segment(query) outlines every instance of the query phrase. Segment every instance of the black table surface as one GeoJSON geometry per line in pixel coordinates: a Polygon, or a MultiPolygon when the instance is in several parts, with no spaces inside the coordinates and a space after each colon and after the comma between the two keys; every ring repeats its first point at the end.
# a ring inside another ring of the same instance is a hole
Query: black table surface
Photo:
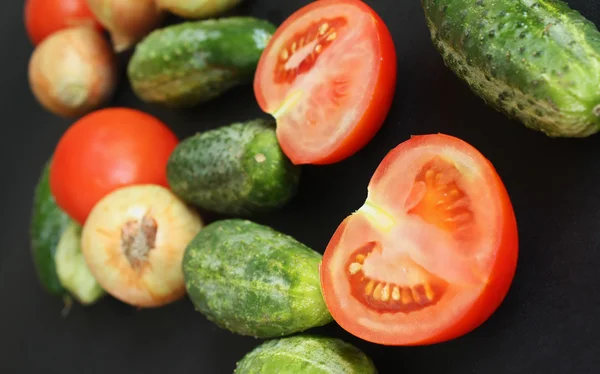
{"type": "MultiPolygon", "coordinates": [[[[484,325],[460,339],[432,346],[407,348],[378,346],[354,338],[334,323],[311,332],[339,337],[360,347],[372,358],[381,373],[600,373],[600,134],[586,139],[550,139],[490,109],[447,69],[431,43],[419,0],[371,0],[366,1],[380,14],[392,32],[398,55],[398,86],[392,109],[383,127],[370,144],[355,156],[333,166],[305,166],[298,198],[279,211],[255,220],[293,236],[321,253],[340,221],[363,203],[369,178],[386,153],[411,135],[441,132],[460,137],[480,150],[494,164],[510,194],[519,224],[520,255],[516,277],[504,303],[484,325]]],[[[215,326],[194,310],[188,298],[159,309],[140,311],[107,297],[91,308],[75,307],[66,318],[61,317],[62,302],[46,294],[37,281],[30,255],[28,231],[33,190],[41,168],[63,132],[74,121],[50,115],[37,104],[27,83],[27,66],[32,47],[24,32],[21,1],[3,1],[0,17],[0,45],[5,57],[0,58],[0,92],[2,172],[0,222],[0,373],[231,373],[237,360],[261,342],[252,338],[236,336],[215,326]]],[[[134,107],[150,112],[171,126],[181,138],[206,129],[263,115],[255,102],[251,86],[240,87],[214,101],[190,110],[171,110],[143,104],[132,94],[124,75],[111,105],[134,107]]],[[[309,0],[249,0],[235,12],[256,15],[278,24],[309,0]]],[[[600,4],[590,0],[573,0],[569,3],[600,26],[600,4]]]]}

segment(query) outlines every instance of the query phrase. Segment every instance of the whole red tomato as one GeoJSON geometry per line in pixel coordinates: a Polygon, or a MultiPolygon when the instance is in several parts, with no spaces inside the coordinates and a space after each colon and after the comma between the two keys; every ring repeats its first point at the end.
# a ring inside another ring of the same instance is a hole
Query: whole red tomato
{"type": "Polygon", "coordinates": [[[95,27],[99,30],[102,30],[102,26],[96,19],[88,7],[86,0],[26,0],[25,5],[25,25],[30,39],[34,45],[39,44],[44,38],[57,31],[68,27],[88,25],[95,27]]]}
{"type": "Polygon", "coordinates": [[[120,187],[135,184],[154,184],[168,187],[166,175],[166,166],[171,153],[179,142],[175,134],[163,123],[151,115],[130,108],[109,108],[93,112],[81,118],[68,129],[57,144],[50,169],[50,187],[58,205],[73,219],[83,225],[94,205],[107,194],[120,187]]]}

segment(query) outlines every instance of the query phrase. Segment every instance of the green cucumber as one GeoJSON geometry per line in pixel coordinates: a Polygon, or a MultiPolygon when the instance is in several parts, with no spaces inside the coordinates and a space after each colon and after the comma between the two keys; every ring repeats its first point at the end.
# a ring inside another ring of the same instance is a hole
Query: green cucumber
{"type": "Polygon", "coordinates": [[[251,82],[261,54],[275,31],[275,26],[267,21],[250,17],[229,17],[229,18],[189,21],[165,27],[154,31],[137,45],[128,65],[128,78],[135,93],[142,101],[173,107],[190,107],[217,97],[234,86],[251,82]]]}
{"type": "Polygon", "coordinates": [[[57,245],[55,257],[57,275],[61,283],[78,301],[81,305],[91,305],[100,299],[105,293],[88,268],[81,250],[81,226],[73,221],[65,229],[57,245]]]}
{"type": "Polygon", "coordinates": [[[339,339],[309,335],[300,335],[278,339],[270,340],[260,345],[243,357],[234,370],[234,374],[295,374],[299,373],[308,374],[376,374],[377,370],[372,361],[366,354],[354,346],[339,339]]]}
{"type": "Polygon", "coordinates": [[[183,270],[187,292],[196,309],[217,325],[237,334],[262,338],[280,337],[330,323],[332,318],[324,302],[320,287],[319,268],[322,256],[293,238],[268,227],[247,220],[232,219],[213,222],[200,231],[187,247],[183,259],[183,270]]]}
{"type": "Polygon", "coordinates": [[[45,164],[34,192],[33,207],[30,225],[30,236],[32,257],[38,278],[44,288],[53,295],[67,297],[68,293],[61,283],[56,271],[55,256],[57,246],[63,232],[67,227],[71,221],[68,215],[58,207],[55,200],[50,191],[49,178],[49,173],[50,161],[45,164]]]}
{"type": "Polygon", "coordinates": [[[274,121],[258,119],[253,121],[233,124],[204,132],[183,140],[172,153],[167,165],[167,177],[171,190],[185,201],[189,203],[213,212],[232,215],[246,215],[273,210],[282,206],[292,199],[296,194],[300,173],[300,167],[293,165],[280,148],[276,137],[274,121]]]}
{"type": "Polygon", "coordinates": [[[557,0],[421,0],[433,43],[443,57],[444,62],[455,74],[468,83],[472,90],[490,106],[531,128],[542,132],[552,137],[584,137],[596,133],[600,128],[600,33],[595,25],[565,3],[557,0]]]}
{"type": "Polygon", "coordinates": [[[80,234],[77,223],[70,218],[57,204],[50,190],[49,175],[51,161],[48,161],[44,166],[35,189],[30,227],[30,236],[32,257],[38,278],[44,288],[51,294],[63,298],[66,308],[63,312],[67,313],[72,303],[73,297],[83,305],[91,304],[100,298],[105,292],[95,288],[96,281],[91,275],[81,254],[79,240],[80,234]]]}

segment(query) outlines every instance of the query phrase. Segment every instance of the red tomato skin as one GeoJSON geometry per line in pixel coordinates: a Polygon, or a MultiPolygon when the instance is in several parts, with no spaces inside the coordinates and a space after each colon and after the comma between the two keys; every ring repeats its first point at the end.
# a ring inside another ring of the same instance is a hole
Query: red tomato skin
{"type": "MultiPolygon", "coordinates": [[[[379,34],[378,45],[381,52],[380,65],[380,74],[368,107],[351,133],[329,154],[323,157],[313,159],[309,162],[299,160],[304,158],[292,153],[286,142],[280,138],[280,145],[288,158],[296,165],[304,164],[323,165],[334,164],[354,155],[368,144],[382,127],[391,108],[396,89],[397,73],[397,56],[394,41],[386,25],[379,15],[370,7],[361,1],[355,0],[320,0],[310,4],[301,9],[284,21],[276,31],[270,40],[276,40],[294,21],[313,9],[322,5],[318,3],[344,3],[353,4],[372,15],[377,30],[379,34]]],[[[265,58],[260,58],[254,81],[254,90],[257,102],[263,111],[267,111],[267,103],[260,87],[260,72],[265,62],[265,58]]],[[[270,46],[275,44],[271,42],[264,51],[263,56],[278,55],[270,53],[270,46]]]]}
{"type": "Polygon", "coordinates": [[[461,320],[457,321],[453,328],[435,336],[412,345],[430,345],[456,339],[476,329],[492,316],[504,301],[514,279],[517,267],[519,243],[517,221],[509,195],[502,181],[490,161],[486,160],[489,166],[494,172],[495,179],[494,183],[500,192],[504,220],[501,230],[503,234],[499,247],[502,255],[497,256],[497,261],[489,278],[489,282],[479,298],[472,306],[469,313],[465,314],[461,320]]]}
{"type": "Polygon", "coordinates": [[[83,225],[94,205],[107,194],[120,187],[135,184],[154,184],[167,187],[166,166],[170,155],[179,142],[175,134],[163,123],[151,115],[130,108],[108,108],[95,111],[75,122],[64,134],[58,143],[53,156],[50,168],[50,189],[58,205],[73,219],[83,225]]]}
{"type": "MultiPolygon", "coordinates": [[[[499,307],[506,297],[515,276],[518,259],[518,230],[516,218],[510,197],[501,179],[490,161],[481,156],[483,163],[482,168],[487,167],[494,179],[488,183],[497,189],[502,209],[500,213],[503,219],[497,230],[502,233],[497,256],[486,286],[481,292],[477,300],[470,306],[469,311],[458,320],[450,327],[436,335],[415,339],[408,343],[400,337],[396,340],[360,326],[355,320],[356,316],[350,311],[344,313],[343,302],[334,299],[334,283],[340,279],[329,272],[328,265],[336,254],[336,250],[348,223],[353,217],[352,215],[345,218],[335,231],[325,250],[320,267],[321,286],[324,299],[333,317],[344,330],[366,341],[377,344],[391,346],[420,346],[440,343],[458,338],[474,330],[485,322],[499,307]]],[[[441,134],[422,136],[415,136],[411,138],[410,143],[406,142],[389,152],[377,169],[370,185],[377,182],[376,177],[383,177],[377,171],[387,169],[386,163],[393,160],[392,154],[410,151],[410,147],[415,147],[427,141],[439,144],[446,144],[463,150],[468,153],[477,152],[474,148],[461,140],[453,137],[441,134]]]]}
{"type": "Polygon", "coordinates": [[[381,51],[380,67],[381,71],[367,110],[359,121],[358,124],[342,144],[341,144],[330,154],[324,158],[316,159],[311,163],[317,165],[321,165],[334,164],[352,156],[366,146],[376,135],[383,125],[391,108],[396,88],[397,74],[397,56],[394,42],[388,29],[384,22],[376,12],[372,11],[373,17],[376,22],[378,31],[382,37],[379,41],[379,47],[381,51]]]}
{"type": "Polygon", "coordinates": [[[48,36],[57,31],[68,27],[90,25],[102,32],[103,28],[88,7],[86,0],[26,0],[24,12],[24,17],[26,30],[31,42],[36,46],[48,36]]]}

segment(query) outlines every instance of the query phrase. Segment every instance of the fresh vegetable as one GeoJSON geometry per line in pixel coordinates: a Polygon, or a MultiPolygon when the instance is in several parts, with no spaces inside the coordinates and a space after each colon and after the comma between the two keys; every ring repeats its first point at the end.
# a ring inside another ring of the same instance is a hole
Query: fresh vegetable
{"type": "Polygon", "coordinates": [[[63,232],[56,248],[55,261],[56,259],[56,271],[61,283],[81,304],[88,305],[92,304],[99,300],[105,293],[93,276],[89,270],[81,251],[81,226],[76,223],[71,221],[63,232]]]}
{"type": "Polygon", "coordinates": [[[339,339],[309,335],[296,336],[270,340],[260,345],[246,355],[237,365],[234,374],[324,374],[330,373],[351,374],[376,374],[377,370],[370,358],[356,347],[339,339]]]}
{"type": "Polygon", "coordinates": [[[82,238],[82,251],[91,272],[103,288],[114,297],[130,305],[145,308],[164,306],[181,298],[186,294],[181,264],[184,251],[188,243],[202,228],[203,223],[199,215],[187,206],[165,187],[154,185],[135,185],[120,188],[108,194],[95,206],[83,227],[82,238]]]}
{"type": "Polygon", "coordinates": [[[150,32],[161,24],[164,18],[164,14],[156,5],[154,0],[87,0],[89,6],[92,12],[107,30],[110,34],[114,51],[118,53],[127,50],[133,46],[150,32]]]}
{"type": "Polygon", "coordinates": [[[323,301],[319,283],[319,264],[322,256],[291,237],[268,227],[244,220],[231,219],[213,222],[200,231],[187,247],[183,260],[183,269],[187,292],[196,308],[215,324],[237,334],[262,338],[278,337],[302,331],[331,322],[331,317],[323,301]]]}
{"type": "Polygon", "coordinates": [[[128,74],[133,90],[141,100],[173,107],[188,107],[213,99],[235,86],[252,81],[259,58],[276,27],[266,21],[249,17],[231,17],[225,18],[181,23],[165,27],[155,31],[138,44],[128,66],[128,74]]]}
{"type": "Polygon", "coordinates": [[[39,44],[43,39],[59,30],[72,27],[87,26],[93,27],[100,31],[102,27],[90,10],[85,0],[26,0],[24,8],[24,17],[26,29],[31,42],[35,45],[39,44]]]}
{"type": "Polygon", "coordinates": [[[57,246],[62,234],[71,221],[67,214],[62,211],[56,204],[55,200],[50,191],[49,178],[49,169],[50,161],[45,165],[39,178],[35,189],[33,203],[33,208],[31,216],[30,231],[32,257],[39,281],[48,292],[56,296],[66,296],[67,292],[59,280],[56,270],[55,254],[57,246]]]}
{"type": "Polygon", "coordinates": [[[455,137],[437,134],[413,137],[395,148],[384,158],[371,179],[365,204],[355,213],[346,218],[336,231],[326,249],[321,268],[321,279],[324,297],[332,316],[343,329],[367,341],[387,345],[422,345],[446,341],[468,333],[486,320],[498,307],[506,295],[514,276],[518,254],[518,237],[516,221],[509,197],[501,180],[491,163],[471,145],[455,137]]]}
{"type": "Polygon", "coordinates": [[[166,10],[181,17],[188,18],[208,18],[217,16],[231,9],[243,1],[241,0],[156,0],[156,3],[159,8],[166,10]]]}
{"type": "Polygon", "coordinates": [[[77,229],[78,225],[64,212],[58,207],[51,193],[49,181],[50,165],[50,160],[45,165],[35,190],[30,228],[32,257],[39,280],[46,290],[53,295],[62,297],[66,307],[65,312],[71,306],[73,297],[83,305],[88,305],[99,299],[104,294],[102,290],[95,287],[96,282],[89,274],[86,264],[78,257],[79,245],[79,233],[77,229]]]}
{"type": "Polygon", "coordinates": [[[600,128],[600,73],[600,33],[594,24],[563,2],[554,0],[524,0],[502,1],[478,0],[421,0],[433,42],[442,55],[446,65],[470,86],[472,90],[493,108],[521,122],[528,127],[554,137],[584,137],[596,133],[600,128]]]}
{"type": "Polygon", "coordinates": [[[277,136],[284,152],[294,164],[327,164],[340,161],[354,154],[369,142],[382,125],[390,108],[395,90],[397,68],[395,47],[388,29],[376,12],[360,0],[323,0],[313,2],[294,13],[279,27],[261,57],[254,80],[254,91],[260,107],[277,119],[277,136]]]}
{"type": "Polygon", "coordinates": [[[54,114],[65,117],[74,117],[82,115],[103,105],[111,98],[117,84],[116,59],[108,43],[99,31],[89,27],[79,27],[60,30],[45,38],[35,49],[30,58],[28,76],[30,85],[34,96],[43,107],[54,114]]]}
{"type": "Polygon", "coordinates": [[[57,145],[50,171],[50,180],[51,190],[59,206],[82,226],[93,207],[102,197],[119,187],[135,184],[155,184],[167,187],[166,166],[171,153],[178,143],[176,135],[163,123],[155,117],[137,110],[126,108],[107,108],[90,113],[73,124],[63,135],[57,145]]]}
{"type": "Polygon", "coordinates": [[[170,188],[185,201],[206,209],[223,214],[244,215],[272,210],[282,206],[296,194],[300,173],[300,169],[292,164],[282,152],[276,139],[274,122],[266,120],[258,119],[244,123],[236,123],[197,134],[181,142],[173,152],[167,165],[167,176],[170,188]]]}

